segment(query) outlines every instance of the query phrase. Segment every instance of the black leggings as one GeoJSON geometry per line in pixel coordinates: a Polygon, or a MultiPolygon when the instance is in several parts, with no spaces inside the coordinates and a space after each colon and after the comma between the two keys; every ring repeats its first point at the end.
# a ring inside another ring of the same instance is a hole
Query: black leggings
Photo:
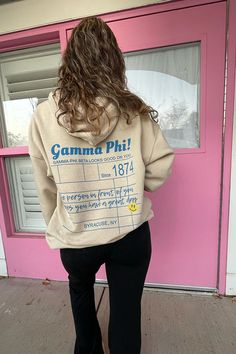
{"type": "Polygon", "coordinates": [[[60,249],[61,262],[68,273],[70,297],[76,335],[76,339],[74,349],[74,354],[103,354],[101,330],[97,319],[94,295],[94,286],[96,274],[102,264],[105,263],[106,272],[109,289],[109,298],[110,310],[108,332],[108,343],[111,354],[140,354],[141,348],[141,301],[144,284],[150,261],[152,250],[149,224],[147,220],[145,222],[119,240],[108,244],[82,248],[66,248],[60,249]]]}

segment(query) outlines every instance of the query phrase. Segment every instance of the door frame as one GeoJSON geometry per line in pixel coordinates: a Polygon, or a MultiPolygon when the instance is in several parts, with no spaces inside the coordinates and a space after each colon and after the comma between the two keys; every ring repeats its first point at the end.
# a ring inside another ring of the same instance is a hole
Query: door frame
{"type": "Polygon", "coordinates": [[[226,101],[225,110],[225,131],[224,142],[225,142],[223,154],[224,161],[223,166],[222,191],[221,219],[220,242],[221,244],[219,258],[219,287],[220,293],[228,295],[236,295],[236,259],[235,255],[236,239],[236,223],[233,214],[236,210],[236,126],[236,0],[230,0],[227,2],[228,22],[228,26],[227,30],[228,34],[227,53],[228,59],[226,76],[227,80],[225,100],[226,101]]]}

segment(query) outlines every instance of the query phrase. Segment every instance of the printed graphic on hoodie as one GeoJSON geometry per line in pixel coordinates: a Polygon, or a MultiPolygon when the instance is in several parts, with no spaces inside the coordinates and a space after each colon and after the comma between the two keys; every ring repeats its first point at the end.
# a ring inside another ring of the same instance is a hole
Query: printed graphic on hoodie
{"type": "MultiPolygon", "coordinates": [[[[136,172],[135,159],[131,152],[132,139],[129,137],[121,140],[110,140],[101,145],[87,147],[71,146],[66,146],[56,143],[51,146],[51,157],[53,174],[57,177],[57,184],[63,204],[73,223],[78,225],[77,231],[91,231],[95,230],[117,228],[122,232],[122,227],[130,226],[135,228],[141,219],[134,217],[141,214],[140,211],[141,199],[135,189],[137,175],[135,176],[136,172]]],[[[64,225],[69,231],[74,232],[64,225]]]]}

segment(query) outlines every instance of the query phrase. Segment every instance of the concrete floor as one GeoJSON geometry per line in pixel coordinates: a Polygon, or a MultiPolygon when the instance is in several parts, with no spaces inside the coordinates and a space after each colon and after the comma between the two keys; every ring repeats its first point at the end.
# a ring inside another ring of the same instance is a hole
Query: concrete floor
{"type": "MultiPolygon", "coordinates": [[[[210,353],[221,354],[236,354],[236,302],[230,297],[223,297],[215,295],[184,293],[169,291],[144,289],[142,301],[142,354],[206,354],[210,353]]],[[[74,341],[75,337],[71,310],[69,301],[68,282],[51,281],[43,285],[43,280],[19,278],[0,278],[0,354],[73,354],[74,341]]],[[[107,332],[109,313],[109,287],[95,284],[96,303],[98,310],[98,317],[103,335],[106,348],[107,348],[107,332]]]]}

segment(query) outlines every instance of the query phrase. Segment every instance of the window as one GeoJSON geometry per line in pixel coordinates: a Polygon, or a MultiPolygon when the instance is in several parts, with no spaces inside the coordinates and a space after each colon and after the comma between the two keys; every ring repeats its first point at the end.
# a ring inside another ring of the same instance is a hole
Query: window
{"type": "Polygon", "coordinates": [[[199,98],[199,93],[200,87],[199,83],[200,77],[200,42],[183,44],[136,52],[125,53],[124,57],[126,65],[128,84],[129,89],[144,99],[144,101],[156,109],[159,113],[159,117],[160,125],[167,140],[173,148],[195,148],[200,146],[200,128],[199,109],[200,105],[199,98]]]}
{"type": "Polygon", "coordinates": [[[61,57],[59,44],[41,46],[25,50],[20,50],[6,54],[0,55],[0,65],[1,119],[1,136],[3,147],[11,147],[15,149],[12,154],[5,158],[5,162],[10,191],[9,189],[16,232],[33,232],[46,229],[46,226],[41,211],[33,176],[31,161],[29,157],[14,153],[18,148],[28,145],[27,139],[28,127],[32,114],[39,103],[47,99],[49,92],[56,87],[57,79],[57,73],[61,57]]]}

